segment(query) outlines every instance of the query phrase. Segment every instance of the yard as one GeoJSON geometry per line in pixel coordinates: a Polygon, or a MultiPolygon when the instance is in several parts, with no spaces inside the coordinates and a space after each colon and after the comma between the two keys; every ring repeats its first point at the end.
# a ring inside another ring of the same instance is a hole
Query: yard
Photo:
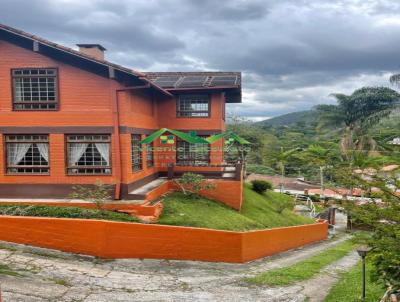
{"type": "Polygon", "coordinates": [[[288,196],[273,192],[267,192],[263,195],[258,194],[245,185],[244,190],[244,200],[241,212],[235,211],[220,203],[203,198],[194,199],[188,197],[183,194],[178,192],[170,194],[164,199],[164,210],[158,222],[160,224],[185,226],[237,231],[241,231],[307,224],[313,223],[314,220],[294,214],[291,210],[286,209],[280,214],[277,209],[280,204],[292,198],[288,196]]]}
{"type": "MultiPolygon", "coordinates": [[[[313,219],[308,218],[296,215],[290,209],[286,209],[280,214],[279,208],[281,204],[287,202],[291,197],[273,192],[267,192],[263,195],[258,194],[245,185],[244,190],[244,199],[242,210],[238,212],[218,202],[201,197],[197,198],[191,198],[179,192],[172,193],[167,195],[164,200],[164,210],[157,224],[197,227],[222,230],[243,231],[288,226],[307,224],[314,223],[313,219]]],[[[138,222],[138,219],[123,213],[93,209],[86,209],[74,207],[68,207],[37,205],[0,205],[0,215],[27,216],[69,218],[92,219],[98,219],[127,222],[138,222]]]]}

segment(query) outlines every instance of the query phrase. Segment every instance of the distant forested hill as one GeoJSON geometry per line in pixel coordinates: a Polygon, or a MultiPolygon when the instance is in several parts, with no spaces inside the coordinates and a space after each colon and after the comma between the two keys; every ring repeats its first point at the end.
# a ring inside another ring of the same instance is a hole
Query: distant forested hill
{"type": "Polygon", "coordinates": [[[305,111],[302,111],[290,113],[271,118],[271,119],[261,121],[256,123],[257,125],[262,126],[270,126],[274,127],[285,126],[292,126],[298,123],[302,123],[309,124],[315,122],[317,118],[317,112],[314,110],[309,110],[305,111]]]}

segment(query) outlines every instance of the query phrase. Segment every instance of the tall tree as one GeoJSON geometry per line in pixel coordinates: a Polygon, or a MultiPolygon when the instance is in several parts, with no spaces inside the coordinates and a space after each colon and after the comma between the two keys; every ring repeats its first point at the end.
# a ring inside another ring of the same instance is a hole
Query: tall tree
{"type": "Polygon", "coordinates": [[[366,148],[374,150],[376,146],[375,141],[370,137],[366,133],[369,128],[377,123],[384,117],[388,116],[399,104],[400,94],[390,88],[384,87],[365,87],[354,91],[351,95],[339,94],[333,94],[337,101],[338,105],[320,105],[315,108],[321,113],[320,118],[320,125],[327,126],[331,125],[340,129],[342,133],[342,137],[340,143],[342,153],[348,158],[348,152],[355,149],[362,150],[366,148]]]}
{"type": "Polygon", "coordinates": [[[275,153],[275,158],[277,162],[280,172],[281,176],[280,191],[282,194],[284,191],[284,182],[285,170],[285,166],[288,161],[293,155],[302,150],[299,148],[291,149],[287,151],[283,151],[285,150],[281,147],[280,152],[279,151],[276,155],[275,153]]]}
{"type": "Polygon", "coordinates": [[[334,160],[335,157],[336,159],[336,155],[334,151],[334,149],[330,149],[324,148],[325,147],[319,145],[313,144],[314,145],[310,145],[306,150],[305,149],[303,155],[303,159],[317,166],[318,166],[320,174],[320,183],[321,197],[324,198],[324,171],[327,167],[330,161],[334,160]]]}

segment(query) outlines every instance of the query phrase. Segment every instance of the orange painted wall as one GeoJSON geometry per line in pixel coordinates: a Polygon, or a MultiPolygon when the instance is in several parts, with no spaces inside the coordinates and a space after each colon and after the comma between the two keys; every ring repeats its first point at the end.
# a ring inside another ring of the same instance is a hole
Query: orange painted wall
{"type": "Polygon", "coordinates": [[[216,180],[208,180],[215,185],[215,189],[201,192],[202,195],[208,198],[216,200],[225,204],[237,210],[240,210],[243,202],[243,184],[241,181],[227,180],[220,180],[214,179],[216,180]]]}
{"type": "Polygon", "coordinates": [[[327,224],[323,222],[309,225],[250,232],[236,232],[184,227],[143,224],[90,220],[50,218],[1,216],[0,221],[0,240],[62,250],[67,252],[80,253],[106,258],[144,258],[193,260],[241,263],[297,247],[327,238],[327,224]]]}
{"type": "MultiPolygon", "coordinates": [[[[200,192],[201,195],[211,199],[215,200],[224,204],[236,210],[240,210],[243,202],[243,181],[229,180],[213,179],[208,181],[216,186],[214,189],[200,192]]],[[[163,184],[162,185],[146,194],[146,200],[150,201],[154,200],[167,193],[172,191],[176,191],[179,189],[176,184],[172,181],[168,181],[163,184]]]]}
{"type": "MultiPolygon", "coordinates": [[[[110,80],[104,78],[72,66],[64,64],[39,54],[13,45],[0,40],[0,95],[0,126],[26,127],[87,126],[112,126],[110,80]],[[25,68],[28,67],[53,67],[58,68],[59,95],[60,111],[12,111],[11,78],[10,73],[12,68],[25,68]]],[[[116,175],[104,176],[66,176],[65,141],[64,134],[49,133],[50,161],[50,175],[39,175],[35,176],[23,175],[5,175],[5,160],[3,135],[0,139],[1,146],[0,151],[0,183],[24,183],[33,184],[37,183],[72,184],[78,183],[85,184],[92,184],[97,178],[107,183],[112,183],[116,175]]],[[[114,158],[111,164],[116,165],[114,158]]]]}
{"type": "MultiPolygon", "coordinates": [[[[93,184],[98,179],[102,180],[105,183],[111,183],[115,182],[115,174],[111,175],[100,176],[98,175],[94,176],[66,175],[65,141],[64,134],[49,134],[49,151],[50,157],[49,161],[50,167],[50,175],[6,175],[5,172],[6,167],[4,167],[6,161],[5,156],[4,148],[0,148],[0,183],[42,184],[93,184]]],[[[4,137],[0,135],[0,146],[3,146],[2,142],[4,137]]],[[[112,165],[116,166],[115,158],[113,157],[112,165]]],[[[114,140],[116,136],[112,136],[112,140],[114,140]]]]}
{"type": "Polygon", "coordinates": [[[119,92],[119,107],[120,125],[125,126],[129,126],[139,128],[155,129],[159,129],[157,100],[152,96],[152,94],[143,90],[133,90],[126,92],[119,92]]]}
{"type": "MultiPolygon", "coordinates": [[[[159,171],[156,164],[152,167],[147,167],[146,152],[145,148],[143,148],[142,153],[142,170],[133,172],[132,169],[131,145],[131,134],[120,134],[121,144],[121,154],[123,175],[122,182],[126,184],[136,181],[142,178],[155,173],[159,171]]],[[[142,135],[142,139],[146,136],[142,135]]]]}
{"type": "Polygon", "coordinates": [[[96,75],[83,70],[57,61],[42,55],[0,40],[0,100],[1,126],[71,126],[75,125],[90,126],[111,126],[112,122],[110,96],[110,80],[96,75]],[[14,68],[25,68],[27,67],[39,68],[48,67],[53,67],[58,68],[59,86],[60,110],[51,112],[47,111],[22,111],[12,112],[12,98],[10,70],[14,68]]]}
{"type": "Polygon", "coordinates": [[[244,233],[242,237],[243,248],[242,261],[245,262],[263,257],[268,256],[314,242],[323,239],[327,239],[328,228],[328,224],[324,222],[320,222],[320,223],[303,226],[297,226],[254,231],[244,233]]]}
{"type": "MultiPolygon", "coordinates": [[[[112,127],[112,98],[115,93],[115,89],[122,89],[122,85],[114,81],[52,59],[45,56],[0,40],[0,127],[46,127],[85,126],[112,127]],[[36,68],[51,67],[58,68],[60,111],[12,111],[11,68],[36,68]]],[[[118,93],[120,126],[155,130],[164,127],[176,129],[215,130],[224,130],[224,123],[222,116],[224,101],[223,93],[216,93],[212,95],[211,108],[211,118],[176,118],[176,106],[175,99],[167,99],[148,90],[135,90],[118,93]]],[[[115,157],[116,152],[115,143],[116,136],[112,135],[112,170],[113,174],[109,176],[70,176],[66,174],[65,145],[65,139],[64,134],[56,133],[50,133],[50,175],[46,176],[20,175],[15,176],[5,175],[5,159],[3,137],[0,132],[0,183],[41,184],[93,184],[97,178],[106,183],[114,183],[117,178],[115,168],[117,164],[115,157]]],[[[155,156],[155,167],[147,168],[145,151],[143,154],[143,170],[133,173],[131,167],[131,134],[125,133],[120,136],[122,167],[122,183],[131,183],[163,169],[155,156]]],[[[217,163],[217,158],[222,158],[221,154],[212,157],[212,163],[217,163]]]]}
{"type": "Polygon", "coordinates": [[[159,115],[159,122],[160,128],[166,127],[164,128],[191,130],[205,130],[214,129],[225,130],[225,123],[222,116],[223,112],[223,107],[225,104],[224,95],[220,93],[211,94],[211,116],[208,118],[176,118],[176,99],[169,99],[162,101],[158,102],[158,112],[163,113],[159,115]]]}

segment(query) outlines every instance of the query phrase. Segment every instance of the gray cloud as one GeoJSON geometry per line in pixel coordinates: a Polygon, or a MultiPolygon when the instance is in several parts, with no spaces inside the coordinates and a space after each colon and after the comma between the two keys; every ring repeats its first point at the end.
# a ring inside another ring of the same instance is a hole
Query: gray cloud
{"type": "Polygon", "coordinates": [[[108,59],[139,70],[238,70],[244,72],[243,83],[244,104],[230,106],[230,110],[249,117],[267,117],[292,111],[307,109],[319,103],[332,103],[329,93],[338,92],[349,93],[356,88],[367,85],[388,85],[388,75],[400,69],[400,65],[397,61],[400,45],[400,4],[395,0],[280,0],[233,0],[229,1],[165,0],[154,1],[140,0],[30,0],[0,0],[0,22],[13,26],[69,46],[79,43],[101,43],[108,49],[108,59]]]}

